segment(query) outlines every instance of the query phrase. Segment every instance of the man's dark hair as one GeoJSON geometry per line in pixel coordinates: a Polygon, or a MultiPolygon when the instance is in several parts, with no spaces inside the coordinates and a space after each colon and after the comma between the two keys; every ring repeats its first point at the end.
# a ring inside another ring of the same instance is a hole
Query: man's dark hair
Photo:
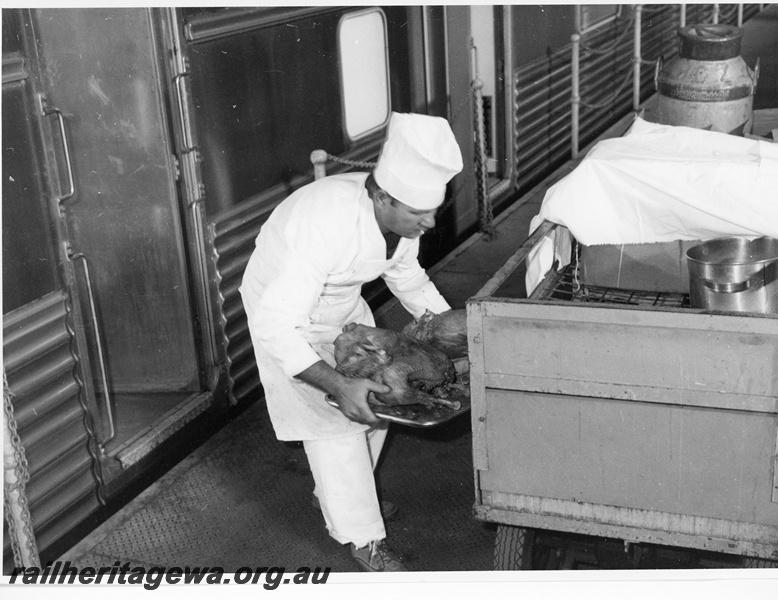
{"type": "Polygon", "coordinates": [[[365,186],[371,199],[374,199],[378,191],[382,190],[375,180],[374,174],[371,172],[368,176],[365,182],[365,186]]]}
{"type": "Polygon", "coordinates": [[[380,194],[386,195],[390,200],[392,206],[396,206],[398,202],[394,197],[385,190],[379,186],[375,180],[374,174],[371,172],[368,176],[365,182],[365,186],[368,192],[369,197],[373,200],[377,200],[380,194]]]}

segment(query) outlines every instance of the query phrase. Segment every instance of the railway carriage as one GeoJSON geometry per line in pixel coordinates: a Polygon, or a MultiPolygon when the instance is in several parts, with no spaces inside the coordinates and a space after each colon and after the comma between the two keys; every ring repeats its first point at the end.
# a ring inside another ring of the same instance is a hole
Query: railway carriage
{"type": "MultiPolygon", "coordinates": [[[[572,98],[571,35],[580,35],[585,55],[580,74],[585,104],[576,134],[586,144],[634,108],[628,85],[635,7],[618,5],[450,6],[3,9],[3,340],[6,455],[15,458],[7,473],[6,500],[11,528],[4,524],[4,571],[26,554],[52,558],[224,422],[263,396],[237,287],[258,231],[271,211],[288,193],[313,180],[312,150],[324,150],[328,173],[369,167],[377,158],[390,112],[420,112],[448,118],[462,149],[466,167],[453,181],[435,230],[423,239],[421,262],[429,268],[475,231],[488,231],[494,215],[520,200],[525,191],[570,157],[572,98]]],[[[650,5],[641,17],[644,58],[671,57],[681,5],[650,5]]],[[[653,70],[646,67],[637,79],[638,100],[653,93],[653,70]]],[[[716,5],[688,6],[687,20],[708,21],[716,5]]],[[[386,290],[376,283],[363,292],[374,308],[386,300],[386,290]]],[[[760,5],[745,5],[744,19],[756,13],[760,5]]]]}

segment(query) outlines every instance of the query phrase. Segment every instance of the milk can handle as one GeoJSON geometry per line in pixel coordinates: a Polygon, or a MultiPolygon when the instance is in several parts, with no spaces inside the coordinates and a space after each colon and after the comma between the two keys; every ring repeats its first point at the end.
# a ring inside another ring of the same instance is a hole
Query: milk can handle
{"type": "Polygon", "coordinates": [[[753,72],[752,83],[752,88],[751,92],[753,96],[756,92],[760,71],[760,57],[757,58],[753,72]]]}
{"type": "Polygon", "coordinates": [[[658,84],[659,76],[662,70],[663,62],[662,56],[659,56],[656,60],[654,75],[654,89],[658,91],[658,84]]]}

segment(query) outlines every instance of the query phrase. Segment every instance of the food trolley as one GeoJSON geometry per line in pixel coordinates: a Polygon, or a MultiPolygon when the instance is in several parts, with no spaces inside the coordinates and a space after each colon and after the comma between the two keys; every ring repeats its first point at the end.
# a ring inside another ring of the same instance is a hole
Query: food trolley
{"type": "Polygon", "coordinates": [[[498,524],[495,557],[496,568],[530,568],[526,555],[532,532],[541,529],[621,539],[628,543],[647,543],[742,555],[744,565],[775,567],[778,562],[778,315],[708,311],[690,308],[687,295],[586,287],[578,279],[576,259],[560,272],[554,267],[527,299],[500,297],[500,288],[518,273],[533,247],[552,232],[568,233],[563,227],[545,221],[467,304],[476,518],[498,524]]]}

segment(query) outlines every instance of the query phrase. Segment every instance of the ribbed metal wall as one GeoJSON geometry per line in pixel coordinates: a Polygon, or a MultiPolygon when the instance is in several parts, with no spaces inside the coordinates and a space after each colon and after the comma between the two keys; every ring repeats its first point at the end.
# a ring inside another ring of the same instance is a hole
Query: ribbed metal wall
{"type": "Polygon", "coordinates": [[[261,393],[261,386],[254,356],[245,313],[239,291],[244,271],[255,245],[255,240],[272,207],[264,204],[251,207],[238,214],[217,221],[210,226],[214,253],[214,261],[217,277],[217,302],[222,328],[227,367],[228,387],[230,402],[236,403],[242,400],[256,399],[261,393]]]}
{"type": "MultiPolygon", "coordinates": [[[[517,184],[520,189],[528,189],[571,158],[571,45],[566,45],[547,56],[519,68],[514,73],[514,105],[517,184]]],[[[589,108],[582,105],[580,111],[579,145],[581,149],[632,109],[632,72],[633,40],[632,22],[626,15],[604,29],[584,35],[581,40],[580,91],[582,102],[594,105],[605,103],[620,89],[615,99],[602,108],[589,108]],[[611,49],[606,53],[593,53],[587,49],[611,49]]],[[[643,60],[652,61],[661,56],[665,62],[674,57],[677,51],[677,29],[680,23],[680,5],[644,5],[642,10],[641,53],[643,60]]],[[[686,24],[712,22],[713,5],[686,5],[686,24]]],[[[642,102],[654,92],[654,66],[644,64],[641,70],[640,97],[642,102]]],[[[724,5],[721,10],[720,23],[737,24],[736,5],[724,5]]],[[[744,9],[744,21],[759,12],[759,5],[747,5],[744,9]]]]}
{"type": "MultiPolygon", "coordinates": [[[[4,368],[12,401],[17,428],[26,456],[30,477],[26,488],[27,498],[39,551],[43,551],[100,506],[97,474],[87,413],[77,373],[77,361],[72,348],[72,324],[67,296],[59,290],[3,316],[3,334],[4,368]]],[[[4,535],[4,564],[13,564],[8,535],[4,535]]]]}

